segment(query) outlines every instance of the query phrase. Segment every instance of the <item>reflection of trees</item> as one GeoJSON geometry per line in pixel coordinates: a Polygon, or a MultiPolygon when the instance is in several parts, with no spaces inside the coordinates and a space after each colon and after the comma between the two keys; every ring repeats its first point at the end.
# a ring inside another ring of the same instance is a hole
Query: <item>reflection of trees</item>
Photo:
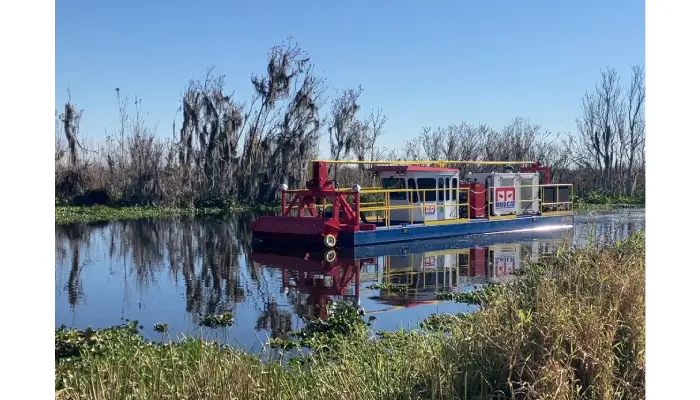
{"type": "MultiPolygon", "coordinates": [[[[295,313],[302,318],[307,319],[319,318],[323,315],[324,307],[327,307],[329,296],[318,295],[314,296],[314,287],[307,287],[305,293],[298,290],[299,289],[290,290],[290,296],[293,292],[294,295],[290,297],[291,302],[294,306],[295,313]]],[[[320,286],[321,282],[315,283],[322,280],[319,279],[308,285],[309,286],[316,284],[320,286]]],[[[300,281],[300,285],[305,285],[301,279],[300,281]]]]}
{"type": "Polygon", "coordinates": [[[57,272],[58,277],[64,275],[63,270],[65,266],[69,265],[70,269],[68,274],[68,278],[61,290],[67,293],[70,307],[72,311],[80,300],[85,300],[85,294],[80,275],[83,266],[87,261],[84,255],[90,248],[92,230],[104,226],[101,224],[74,224],[70,225],[56,226],[55,233],[56,237],[55,246],[55,253],[57,272]]]}
{"type": "Polygon", "coordinates": [[[64,277],[63,268],[70,265],[67,288],[69,300],[72,308],[83,295],[80,281],[81,261],[88,254],[90,242],[102,241],[110,261],[110,274],[124,277],[125,290],[129,291],[130,283],[139,291],[147,290],[159,278],[166,274],[174,281],[184,280],[186,303],[186,311],[193,313],[217,313],[234,310],[236,304],[244,301],[244,293],[240,283],[240,259],[252,245],[252,239],[248,224],[255,218],[245,212],[229,219],[193,217],[149,220],[122,221],[99,225],[77,224],[56,226],[56,261],[57,275],[64,277]]]}
{"type": "Polygon", "coordinates": [[[292,331],[292,317],[289,311],[281,309],[274,300],[270,298],[266,303],[265,309],[258,318],[255,329],[258,330],[266,329],[271,330],[271,338],[286,338],[286,333],[292,331]]]}
{"type": "Polygon", "coordinates": [[[71,268],[67,285],[68,295],[68,301],[71,307],[72,311],[80,299],[84,297],[84,289],[80,277],[80,259],[79,244],[75,242],[70,244],[72,252],[71,263],[71,268]]]}

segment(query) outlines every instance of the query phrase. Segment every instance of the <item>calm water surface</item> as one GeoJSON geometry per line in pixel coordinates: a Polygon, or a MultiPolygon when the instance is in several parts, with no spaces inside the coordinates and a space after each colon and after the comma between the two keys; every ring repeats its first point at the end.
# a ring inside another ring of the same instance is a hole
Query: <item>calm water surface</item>
{"type": "Polygon", "coordinates": [[[305,317],[323,317],[324,306],[329,300],[350,302],[376,318],[376,329],[392,330],[413,326],[433,313],[469,312],[474,306],[434,300],[436,292],[469,290],[488,282],[509,279],[525,259],[545,257],[561,247],[584,246],[590,241],[609,243],[619,240],[644,227],[644,210],[587,213],[577,214],[574,227],[536,232],[486,235],[365,248],[360,252],[309,253],[303,248],[274,249],[254,248],[249,227],[256,215],[244,213],[226,219],[185,217],[181,218],[56,226],[55,253],[55,324],[79,328],[112,326],[128,320],[139,320],[145,336],[155,340],[161,336],[151,330],[154,323],[168,323],[172,335],[184,333],[200,334],[199,315],[233,312],[234,325],[214,332],[205,329],[202,334],[213,335],[251,351],[260,350],[269,337],[279,337],[302,326],[305,317]],[[370,290],[369,285],[388,282],[408,286],[406,293],[400,295],[389,290],[370,290]]]}

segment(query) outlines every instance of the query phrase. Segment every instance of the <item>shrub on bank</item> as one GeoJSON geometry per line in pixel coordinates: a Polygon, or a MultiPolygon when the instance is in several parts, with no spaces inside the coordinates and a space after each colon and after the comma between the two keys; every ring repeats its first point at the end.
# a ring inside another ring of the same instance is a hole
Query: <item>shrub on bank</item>
{"type": "Polygon", "coordinates": [[[645,191],[641,190],[636,192],[633,196],[621,195],[607,195],[599,191],[591,191],[582,196],[575,197],[574,201],[576,204],[599,205],[632,205],[643,206],[645,203],[645,191]]]}

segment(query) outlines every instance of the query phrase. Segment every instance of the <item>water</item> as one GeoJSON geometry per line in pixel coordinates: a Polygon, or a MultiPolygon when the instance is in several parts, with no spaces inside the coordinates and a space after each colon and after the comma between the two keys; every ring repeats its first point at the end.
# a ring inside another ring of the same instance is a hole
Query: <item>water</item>
{"type": "Polygon", "coordinates": [[[304,248],[277,249],[253,248],[250,224],[256,216],[246,212],[226,219],[185,217],[181,218],[56,226],[55,324],[79,328],[112,326],[130,320],[138,320],[146,337],[157,341],[161,335],[152,331],[154,323],[168,323],[171,336],[184,333],[212,335],[250,351],[259,351],[270,337],[283,337],[285,333],[302,327],[304,318],[322,316],[323,305],[329,300],[349,302],[375,316],[376,329],[392,330],[413,326],[433,313],[470,312],[474,306],[434,300],[437,292],[470,290],[484,283],[509,279],[526,259],[545,257],[561,247],[584,246],[591,241],[609,243],[620,240],[645,226],[644,210],[616,212],[588,212],[577,215],[574,227],[534,232],[485,235],[417,243],[375,246],[356,253],[344,251],[307,254],[304,248]],[[199,315],[233,312],[234,326],[213,331],[198,328],[199,315]],[[409,285],[405,294],[397,294],[395,290],[371,290],[369,285],[388,282],[409,285]]]}

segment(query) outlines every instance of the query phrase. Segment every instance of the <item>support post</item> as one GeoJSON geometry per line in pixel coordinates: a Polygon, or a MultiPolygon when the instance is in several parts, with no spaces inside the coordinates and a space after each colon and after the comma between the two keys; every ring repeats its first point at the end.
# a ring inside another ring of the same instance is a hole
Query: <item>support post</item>
{"type": "Polygon", "coordinates": [[[333,196],[333,219],[336,219],[334,220],[339,221],[339,194],[335,193],[333,196]]]}
{"type": "Polygon", "coordinates": [[[354,192],[355,210],[355,225],[359,226],[360,222],[360,195],[359,191],[354,192]]]}

